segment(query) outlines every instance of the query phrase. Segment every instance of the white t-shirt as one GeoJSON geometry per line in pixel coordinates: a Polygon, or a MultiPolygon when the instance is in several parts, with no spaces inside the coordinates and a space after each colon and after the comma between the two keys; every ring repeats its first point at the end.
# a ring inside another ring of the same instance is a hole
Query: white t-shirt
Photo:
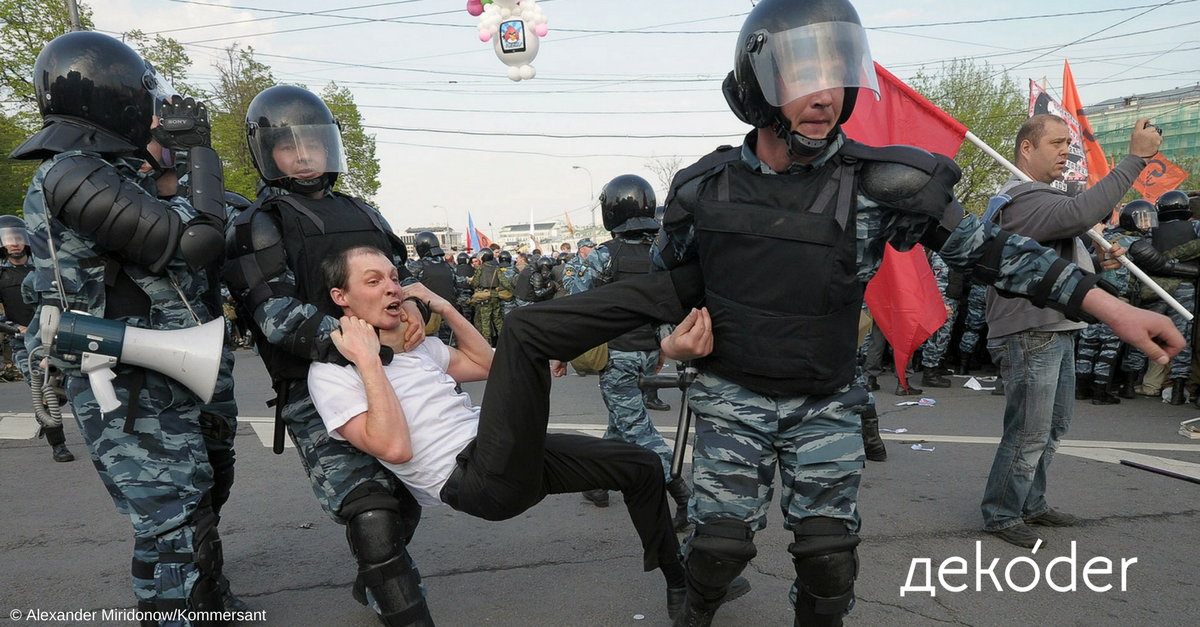
{"type": "MultiPolygon", "coordinates": [[[[455,465],[455,458],[477,435],[479,411],[467,394],[455,392],[456,382],[447,373],[450,354],[446,345],[432,335],[411,352],[396,354],[390,364],[384,367],[385,374],[396,392],[408,425],[413,455],[411,460],[402,464],[382,463],[402,481],[422,506],[441,505],[439,494],[455,465]]],[[[314,362],[310,367],[308,382],[311,397],[331,437],[344,440],[337,430],[351,419],[367,410],[367,399],[363,381],[356,367],[314,362]]]]}

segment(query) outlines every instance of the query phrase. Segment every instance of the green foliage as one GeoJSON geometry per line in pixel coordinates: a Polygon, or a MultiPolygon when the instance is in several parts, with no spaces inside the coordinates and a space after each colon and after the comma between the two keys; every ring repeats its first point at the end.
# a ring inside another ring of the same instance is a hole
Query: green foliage
{"type": "Polygon", "coordinates": [[[378,179],[380,168],[375,153],[375,136],[366,134],[362,126],[362,117],[354,101],[352,93],[346,88],[340,88],[332,81],[321,93],[321,97],[341,125],[341,135],[347,158],[348,172],[339,177],[336,187],[337,191],[358,197],[369,203],[373,203],[373,198],[380,186],[378,179]]]}
{"type": "MultiPolygon", "coordinates": [[[[970,60],[958,59],[942,65],[937,74],[926,74],[923,69],[909,82],[913,88],[966,126],[969,130],[1002,155],[1012,154],[1015,134],[1027,117],[1027,101],[1017,82],[1006,73],[997,74],[992,66],[986,62],[978,64],[970,60]]],[[[960,202],[968,211],[981,216],[990,198],[1009,175],[1008,171],[972,144],[966,141],[955,158],[964,175],[954,191],[960,202]]]]}
{"type": "Polygon", "coordinates": [[[219,75],[218,82],[214,85],[208,105],[212,122],[212,142],[214,150],[221,156],[224,166],[226,188],[253,200],[259,176],[253,165],[245,136],[245,118],[248,105],[258,93],[276,84],[269,66],[255,60],[252,46],[241,49],[235,44],[225,49],[226,57],[222,62],[214,66],[219,75]]]}
{"type": "Polygon", "coordinates": [[[132,47],[145,59],[153,64],[159,75],[166,79],[181,95],[204,99],[204,91],[187,83],[188,69],[192,62],[181,44],[175,39],[156,34],[152,41],[143,31],[134,29],[123,34],[123,40],[132,47]]]}
{"type": "Polygon", "coordinates": [[[37,161],[19,161],[6,158],[8,154],[27,138],[29,134],[26,129],[19,125],[10,117],[0,112],[0,215],[7,214],[22,215],[22,206],[28,186],[38,165],[37,161]]]}
{"type": "MultiPolygon", "coordinates": [[[[40,127],[32,78],[34,63],[38,54],[48,41],[71,30],[69,13],[63,0],[0,0],[0,96],[4,96],[3,100],[15,100],[23,115],[18,116],[18,122],[31,131],[40,127]]],[[[91,9],[80,3],[79,8],[81,24],[86,31],[94,28],[91,18],[91,9]]]]}

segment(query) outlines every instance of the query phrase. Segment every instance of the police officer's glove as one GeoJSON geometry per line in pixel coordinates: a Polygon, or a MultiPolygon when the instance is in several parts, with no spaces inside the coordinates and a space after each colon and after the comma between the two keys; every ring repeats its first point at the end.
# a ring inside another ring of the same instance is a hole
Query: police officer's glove
{"type": "Polygon", "coordinates": [[[225,249],[225,240],[224,225],[220,219],[208,214],[200,214],[187,223],[180,238],[179,248],[180,254],[193,272],[199,271],[213,263],[219,261],[225,249]]]}
{"type": "Polygon", "coordinates": [[[194,147],[211,147],[211,127],[207,110],[203,102],[197,101],[190,97],[186,98],[176,95],[168,102],[162,105],[159,116],[161,122],[151,132],[155,140],[165,148],[178,151],[186,151],[194,147]]]}

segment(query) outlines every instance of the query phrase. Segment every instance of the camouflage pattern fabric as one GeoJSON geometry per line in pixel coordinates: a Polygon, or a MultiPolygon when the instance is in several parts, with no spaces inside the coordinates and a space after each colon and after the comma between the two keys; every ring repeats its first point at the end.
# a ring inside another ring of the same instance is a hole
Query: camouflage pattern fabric
{"type": "Polygon", "coordinates": [[[485,289],[490,289],[491,294],[488,300],[481,303],[475,303],[475,316],[473,321],[476,328],[484,338],[494,345],[496,339],[498,339],[503,326],[503,316],[502,301],[497,294],[499,290],[513,291],[513,286],[506,273],[500,270],[496,271],[496,281],[497,287],[485,286],[481,285],[482,273],[486,264],[477,267],[471,281],[472,290],[485,289]]]}
{"type": "Polygon", "coordinates": [[[926,368],[935,368],[940,364],[948,346],[958,312],[958,301],[946,297],[950,271],[946,264],[936,252],[930,252],[930,264],[937,284],[945,305],[949,310],[946,322],[928,338],[922,346],[922,365],[926,368]]]}
{"type": "Polygon", "coordinates": [[[967,358],[973,354],[977,346],[983,329],[986,324],[986,300],[987,286],[972,283],[967,300],[967,311],[964,326],[964,330],[959,345],[959,353],[963,358],[967,358]]]}
{"type": "Polygon", "coordinates": [[[1097,322],[1090,325],[1080,333],[1077,345],[1076,368],[1076,376],[1092,376],[1098,385],[1107,385],[1112,379],[1113,369],[1117,362],[1121,345],[1121,341],[1108,325],[1101,322],[1097,322]]]}
{"type": "Polygon", "coordinates": [[[670,465],[673,453],[649,417],[642,392],[637,385],[638,374],[653,375],[657,367],[659,351],[617,351],[610,348],[608,352],[608,363],[601,372],[599,382],[602,398],[609,412],[609,422],[603,439],[623,441],[641,446],[658,454],[662,461],[666,480],[670,481],[670,465]]]}

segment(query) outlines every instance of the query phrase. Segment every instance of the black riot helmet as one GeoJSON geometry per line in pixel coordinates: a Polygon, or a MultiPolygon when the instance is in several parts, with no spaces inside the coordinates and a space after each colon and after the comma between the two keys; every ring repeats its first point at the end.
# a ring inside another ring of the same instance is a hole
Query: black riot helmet
{"type": "Polygon", "coordinates": [[[23,252],[16,257],[27,257],[31,252],[26,224],[22,219],[14,215],[0,215],[0,260],[7,259],[10,255],[9,246],[22,246],[23,252]]]}
{"type": "Polygon", "coordinates": [[[556,265],[563,265],[567,263],[571,256],[571,254],[564,251],[558,254],[556,258],[556,265]]]}
{"type": "Polygon", "coordinates": [[[1191,216],[1189,205],[1189,199],[1186,193],[1178,190],[1173,190],[1165,193],[1157,199],[1156,205],[1158,212],[1158,217],[1160,222],[1167,222],[1179,220],[1188,220],[1191,216]]]}
{"type": "Polygon", "coordinates": [[[436,235],[429,231],[421,231],[414,238],[414,245],[417,255],[421,258],[434,256],[439,257],[444,256],[444,252],[440,247],[440,243],[436,235]]]}
{"type": "Polygon", "coordinates": [[[92,31],[75,31],[56,37],[41,50],[34,64],[33,83],[40,113],[47,124],[55,122],[57,115],[109,133],[129,143],[120,152],[143,151],[150,138],[150,128],[155,108],[155,91],[158,86],[153,68],[126,44],[112,37],[92,31]]]}
{"type": "Polygon", "coordinates": [[[498,260],[501,265],[507,265],[512,263],[512,253],[506,250],[502,250],[498,255],[498,260]]]}
{"type": "Polygon", "coordinates": [[[630,231],[658,230],[659,224],[654,220],[656,201],[654,190],[646,180],[636,175],[622,175],[613,179],[603,187],[599,197],[604,227],[614,234],[630,231]]]}
{"type": "Polygon", "coordinates": [[[540,273],[544,275],[550,273],[552,268],[555,264],[555,260],[548,257],[541,257],[536,261],[535,269],[540,273]]]}
{"type": "Polygon", "coordinates": [[[262,177],[269,185],[300,193],[310,194],[333,186],[339,173],[347,172],[346,157],[341,138],[340,125],[324,102],[315,94],[301,87],[282,85],[268,88],[257,95],[247,109],[246,132],[253,163],[262,177]]]}
{"type": "Polygon", "coordinates": [[[879,94],[878,84],[865,33],[858,15],[848,0],[761,0],[750,13],[744,23],[736,45],[734,69],[724,81],[723,90],[727,102],[739,119],[757,128],[771,129],[787,146],[791,156],[814,157],[822,153],[840,131],[836,125],[826,138],[810,138],[793,131],[790,121],[782,113],[783,106],[802,97],[828,89],[845,88],[844,101],[837,123],[842,124],[851,117],[860,87],[867,88],[879,94]]]}
{"type": "Polygon", "coordinates": [[[1124,231],[1147,233],[1153,228],[1157,227],[1159,223],[1158,210],[1153,204],[1145,200],[1136,200],[1128,203],[1120,210],[1119,225],[1124,231]]]}
{"type": "Polygon", "coordinates": [[[493,251],[489,248],[485,248],[480,252],[478,256],[482,263],[488,263],[494,261],[494,255],[493,251]]]}
{"type": "Polygon", "coordinates": [[[471,260],[470,255],[465,252],[459,252],[456,259],[458,265],[469,265],[471,260]]]}

